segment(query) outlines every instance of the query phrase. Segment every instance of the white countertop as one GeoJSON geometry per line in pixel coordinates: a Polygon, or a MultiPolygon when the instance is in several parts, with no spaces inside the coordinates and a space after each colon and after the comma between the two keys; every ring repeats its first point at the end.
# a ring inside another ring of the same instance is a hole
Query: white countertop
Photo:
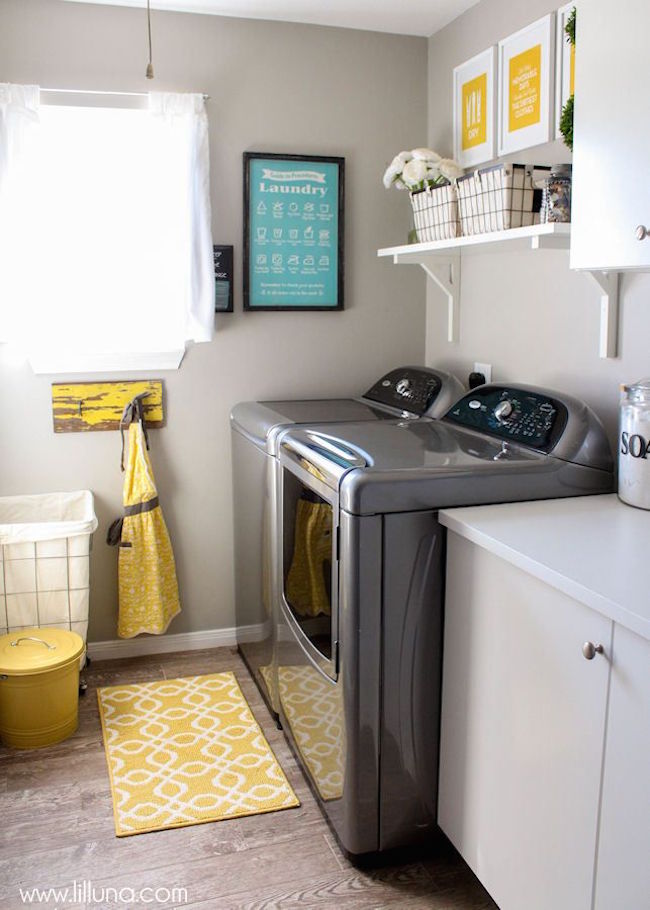
{"type": "Polygon", "coordinates": [[[613,494],[564,499],[449,509],[440,512],[440,522],[450,530],[491,552],[644,637],[650,640],[650,512],[625,505],[613,494]]]}

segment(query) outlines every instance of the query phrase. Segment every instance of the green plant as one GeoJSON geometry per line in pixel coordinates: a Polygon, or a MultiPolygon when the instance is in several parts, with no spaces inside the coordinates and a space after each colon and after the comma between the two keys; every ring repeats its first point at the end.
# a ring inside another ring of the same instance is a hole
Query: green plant
{"type": "MultiPolygon", "coordinates": [[[[572,94],[567,100],[562,110],[559,127],[565,143],[570,150],[573,150],[573,132],[574,110],[574,95],[572,94]]],[[[568,18],[564,30],[567,37],[567,41],[573,46],[575,46],[576,40],[576,24],[577,12],[574,6],[568,18]]]]}
{"type": "Polygon", "coordinates": [[[567,40],[574,46],[576,42],[576,21],[577,11],[575,6],[571,12],[567,20],[564,30],[567,36],[567,40]]]}
{"type": "Polygon", "coordinates": [[[574,109],[574,94],[567,99],[562,111],[559,126],[561,132],[565,143],[569,149],[573,150],[573,131],[574,109]]]}

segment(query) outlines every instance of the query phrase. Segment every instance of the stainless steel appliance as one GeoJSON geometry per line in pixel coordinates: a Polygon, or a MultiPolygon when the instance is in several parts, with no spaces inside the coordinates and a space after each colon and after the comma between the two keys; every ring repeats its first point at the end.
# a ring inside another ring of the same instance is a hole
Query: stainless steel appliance
{"type": "Polygon", "coordinates": [[[234,504],[235,570],[235,598],[238,647],[271,711],[275,713],[274,699],[269,690],[272,677],[270,672],[273,650],[273,598],[275,565],[273,523],[276,512],[276,470],[277,442],[280,432],[290,426],[312,423],[343,422],[376,422],[400,416],[408,420],[440,416],[465,392],[462,384],[450,374],[434,369],[406,366],[391,371],[379,379],[366,394],[358,398],[251,402],[236,404],[231,415],[234,504]]]}
{"type": "Polygon", "coordinates": [[[278,534],[281,546],[278,576],[280,608],[273,670],[282,725],[342,846],[354,855],[413,844],[429,838],[436,824],[445,534],[436,517],[439,508],[603,493],[613,489],[613,460],[601,423],[586,405],[567,395],[526,386],[483,385],[462,397],[441,420],[413,422],[398,420],[289,429],[280,436],[278,534]]]}

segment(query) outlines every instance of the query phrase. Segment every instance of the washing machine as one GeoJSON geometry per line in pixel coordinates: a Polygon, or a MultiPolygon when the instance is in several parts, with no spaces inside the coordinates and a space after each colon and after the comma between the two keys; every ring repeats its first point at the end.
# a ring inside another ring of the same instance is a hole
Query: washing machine
{"type": "Polygon", "coordinates": [[[450,374],[436,369],[406,366],[391,371],[377,380],[365,394],[357,398],[246,402],[235,405],[231,414],[231,432],[233,476],[235,587],[235,607],[238,647],[270,710],[277,718],[277,704],[271,671],[274,634],[273,591],[278,589],[273,579],[276,565],[274,525],[276,512],[276,464],[278,435],[287,427],[310,423],[323,424],[329,422],[378,422],[399,417],[407,421],[434,418],[443,414],[465,391],[459,380],[450,374]]]}
{"type": "Polygon", "coordinates": [[[445,530],[437,521],[440,508],[607,493],[614,489],[613,459],[601,422],[585,404],[568,395],[528,386],[489,384],[464,395],[439,421],[390,420],[286,429],[279,438],[278,516],[277,520],[279,605],[273,675],[282,727],[342,847],[354,856],[426,842],[436,829],[444,580],[445,530]]]}

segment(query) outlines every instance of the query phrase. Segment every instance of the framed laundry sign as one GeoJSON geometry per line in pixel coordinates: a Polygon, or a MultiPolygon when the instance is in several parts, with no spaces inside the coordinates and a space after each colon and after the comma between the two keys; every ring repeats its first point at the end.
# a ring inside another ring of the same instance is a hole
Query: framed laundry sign
{"type": "Polygon", "coordinates": [[[492,160],[496,155],[496,114],[495,89],[496,47],[492,47],[455,68],[453,72],[453,109],[454,159],[465,168],[470,167],[492,160]]]}
{"type": "Polygon", "coordinates": [[[244,264],[243,287],[244,311],[308,310],[317,311],[343,309],[343,273],[344,158],[335,157],[244,152],[244,264]]]}
{"type": "Polygon", "coordinates": [[[551,85],[553,70],[551,63],[554,40],[552,24],[554,15],[550,14],[503,40],[498,44],[498,154],[503,155],[550,141],[551,135],[552,104],[551,85]]]}

